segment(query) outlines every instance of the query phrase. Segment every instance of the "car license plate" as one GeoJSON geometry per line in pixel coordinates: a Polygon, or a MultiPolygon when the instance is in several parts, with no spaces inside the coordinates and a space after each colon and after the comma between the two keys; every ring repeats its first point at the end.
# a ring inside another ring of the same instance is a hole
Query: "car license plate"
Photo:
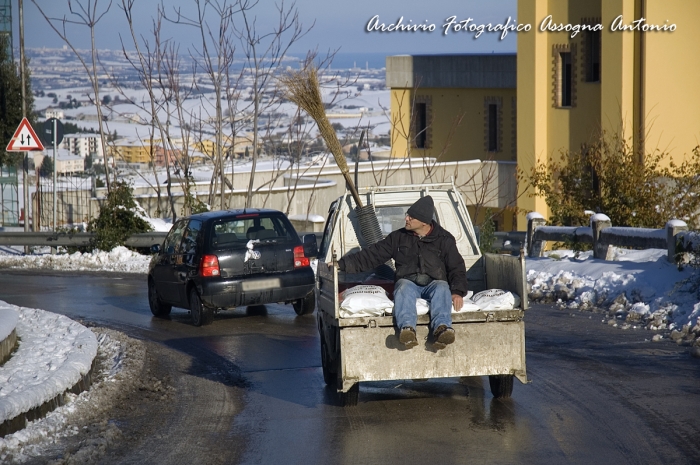
{"type": "Polygon", "coordinates": [[[271,289],[280,287],[280,282],[279,278],[270,278],[272,279],[267,279],[251,281],[244,281],[242,284],[242,291],[250,291],[271,289]]]}

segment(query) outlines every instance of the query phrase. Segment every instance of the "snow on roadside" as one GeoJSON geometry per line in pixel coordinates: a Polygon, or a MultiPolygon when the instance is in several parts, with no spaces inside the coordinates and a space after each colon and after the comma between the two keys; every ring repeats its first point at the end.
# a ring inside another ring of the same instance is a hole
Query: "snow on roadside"
{"type": "Polygon", "coordinates": [[[14,309],[2,306],[0,306],[0,341],[5,340],[12,332],[16,327],[18,320],[18,314],[14,309]]]}
{"type": "Polygon", "coordinates": [[[6,253],[0,253],[0,268],[65,270],[76,271],[102,271],[146,274],[151,257],[134,252],[120,245],[109,252],[101,251],[96,251],[89,253],[76,252],[71,254],[55,254],[25,255],[6,253]]]}
{"type": "Polygon", "coordinates": [[[613,261],[594,259],[591,252],[575,254],[571,251],[553,251],[543,258],[531,258],[527,260],[527,279],[530,290],[530,297],[533,301],[554,302],[565,308],[596,311],[605,310],[611,319],[607,323],[626,329],[640,326],[650,330],[672,330],[672,338],[682,344],[693,345],[700,335],[700,305],[696,283],[700,282],[699,274],[690,268],[679,271],[676,265],[667,261],[665,250],[656,249],[640,250],[615,249],[613,261]]]}
{"type": "Polygon", "coordinates": [[[93,374],[93,382],[90,389],[77,395],[70,393],[66,395],[65,404],[50,412],[43,418],[31,422],[23,429],[0,439],[0,463],[22,463],[45,454],[66,438],[79,437],[87,439],[81,441],[80,449],[72,454],[73,463],[83,463],[88,462],[104,453],[106,446],[119,440],[121,432],[114,423],[106,421],[108,411],[119,402],[121,396],[139,382],[144,363],[145,347],[142,342],[130,338],[119,332],[104,328],[91,328],[97,339],[97,351],[96,364],[93,374]]]}
{"type": "Polygon", "coordinates": [[[53,399],[78,383],[90,370],[97,351],[97,341],[94,334],[84,326],[62,315],[42,310],[19,307],[0,301],[0,308],[14,310],[19,315],[16,327],[19,344],[17,349],[9,360],[0,367],[0,423],[10,420],[37,407],[53,399]]]}

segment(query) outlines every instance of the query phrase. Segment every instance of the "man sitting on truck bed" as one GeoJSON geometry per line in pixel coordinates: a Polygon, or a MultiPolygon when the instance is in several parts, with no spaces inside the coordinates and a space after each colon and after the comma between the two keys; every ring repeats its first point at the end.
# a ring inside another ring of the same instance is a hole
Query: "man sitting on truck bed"
{"type": "Polygon", "coordinates": [[[354,274],[374,268],[393,258],[395,262],[394,321],[399,334],[399,340],[407,349],[417,345],[416,331],[417,317],[416,302],[419,297],[429,302],[430,314],[430,327],[436,348],[442,348],[455,341],[455,333],[451,326],[451,307],[458,311],[463,307],[463,297],[467,291],[467,279],[465,263],[457,248],[455,237],[433,220],[434,204],[432,197],[426,195],[417,201],[408,209],[405,219],[405,227],[392,232],[386,238],[356,253],[346,254],[338,263],[340,270],[354,274]]]}

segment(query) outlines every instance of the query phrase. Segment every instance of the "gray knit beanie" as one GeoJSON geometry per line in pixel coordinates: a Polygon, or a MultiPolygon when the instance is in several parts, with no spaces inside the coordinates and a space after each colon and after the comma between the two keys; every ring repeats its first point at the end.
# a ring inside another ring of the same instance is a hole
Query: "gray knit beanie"
{"type": "Polygon", "coordinates": [[[407,214],[413,218],[427,224],[431,224],[433,216],[434,210],[434,204],[433,200],[431,196],[425,196],[416,201],[407,211],[407,214]]]}

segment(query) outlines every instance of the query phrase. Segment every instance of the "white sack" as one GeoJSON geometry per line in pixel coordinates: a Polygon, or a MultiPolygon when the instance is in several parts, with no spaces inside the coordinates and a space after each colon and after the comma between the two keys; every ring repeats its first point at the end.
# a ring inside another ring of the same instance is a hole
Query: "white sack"
{"type": "Polygon", "coordinates": [[[472,300],[482,311],[497,310],[512,310],[520,305],[520,297],[510,292],[499,289],[490,289],[474,294],[472,300]]]}
{"type": "Polygon", "coordinates": [[[339,313],[341,318],[360,317],[382,316],[386,313],[390,314],[394,304],[388,297],[386,292],[381,286],[367,285],[359,285],[348,289],[340,295],[341,301],[339,313]]]}

